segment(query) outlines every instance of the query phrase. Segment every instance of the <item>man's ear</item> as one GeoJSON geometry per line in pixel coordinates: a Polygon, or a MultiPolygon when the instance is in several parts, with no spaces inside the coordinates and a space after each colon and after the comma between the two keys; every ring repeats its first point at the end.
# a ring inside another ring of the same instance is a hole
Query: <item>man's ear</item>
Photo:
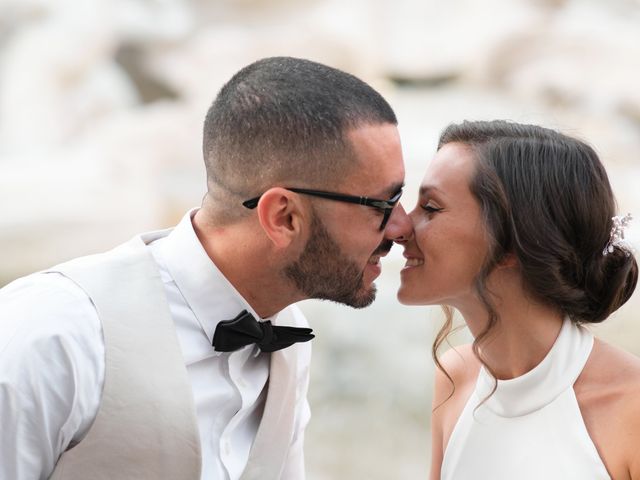
{"type": "Polygon", "coordinates": [[[266,234],[276,247],[280,248],[284,248],[291,244],[302,232],[305,212],[301,203],[299,196],[281,187],[275,187],[266,191],[261,197],[256,208],[259,221],[262,228],[266,234]]]}

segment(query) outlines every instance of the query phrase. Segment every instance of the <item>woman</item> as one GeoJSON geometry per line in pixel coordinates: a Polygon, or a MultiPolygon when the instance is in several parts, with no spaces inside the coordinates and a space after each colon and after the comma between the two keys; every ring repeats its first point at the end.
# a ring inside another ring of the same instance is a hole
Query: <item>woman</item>
{"type": "Polygon", "coordinates": [[[638,268],[629,246],[621,238],[629,217],[615,217],[615,203],[605,170],[592,148],[582,142],[542,127],[496,122],[467,122],[447,127],[440,139],[438,151],[425,174],[417,207],[410,213],[415,233],[405,246],[406,263],[398,296],[403,304],[446,305],[447,321],[436,340],[433,351],[438,365],[432,420],[432,479],[640,479],[640,359],[594,338],[586,326],[603,321],[630,298],[637,282],[638,268]],[[451,328],[451,307],[459,310],[475,340],[472,345],[449,351],[439,360],[435,353],[451,328]]]}

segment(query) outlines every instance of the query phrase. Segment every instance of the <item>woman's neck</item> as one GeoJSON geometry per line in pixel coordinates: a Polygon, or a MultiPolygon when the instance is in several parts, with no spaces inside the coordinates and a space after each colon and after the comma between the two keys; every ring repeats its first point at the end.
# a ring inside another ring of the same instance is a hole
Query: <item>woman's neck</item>
{"type": "MultiPolygon", "coordinates": [[[[498,379],[508,379],[518,377],[531,370],[541,362],[553,346],[562,327],[563,315],[555,309],[535,301],[525,292],[519,278],[503,278],[501,282],[493,281],[488,290],[497,293],[492,296],[498,319],[488,335],[479,343],[479,351],[483,360],[498,379]]],[[[486,309],[480,301],[459,308],[474,338],[478,338],[486,327],[489,319],[486,309]]]]}

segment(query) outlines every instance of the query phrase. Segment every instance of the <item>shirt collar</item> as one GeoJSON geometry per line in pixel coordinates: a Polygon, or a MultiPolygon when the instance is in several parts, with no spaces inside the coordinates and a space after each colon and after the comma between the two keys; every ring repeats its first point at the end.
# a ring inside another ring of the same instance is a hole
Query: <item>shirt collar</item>
{"type": "MultiPolygon", "coordinates": [[[[256,319],[260,318],[249,304],[236,289],[226,278],[206,253],[196,234],[192,224],[192,218],[199,209],[195,208],[185,214],[181,221],[164,240],[160,248],[161,253],[167,269],[175,282],[177,286],[211,343],[217,325],[220,321],[233,319],[243,310],[250,312],[256,319]]],[[[275,323],[276,315],[270,318],[275,323]]]]}

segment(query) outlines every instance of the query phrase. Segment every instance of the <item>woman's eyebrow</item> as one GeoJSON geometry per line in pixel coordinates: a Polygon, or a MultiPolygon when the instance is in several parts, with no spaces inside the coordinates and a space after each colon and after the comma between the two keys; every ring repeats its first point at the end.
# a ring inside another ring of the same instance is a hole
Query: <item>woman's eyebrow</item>
{"type": "Polygon", "coordinates": [[[420,196],[428,194],[433,191],[440,193],[443,193],[440,189],[435,186],[431,185],[422,185],[419,190],[419,192],[420,196]]]}

